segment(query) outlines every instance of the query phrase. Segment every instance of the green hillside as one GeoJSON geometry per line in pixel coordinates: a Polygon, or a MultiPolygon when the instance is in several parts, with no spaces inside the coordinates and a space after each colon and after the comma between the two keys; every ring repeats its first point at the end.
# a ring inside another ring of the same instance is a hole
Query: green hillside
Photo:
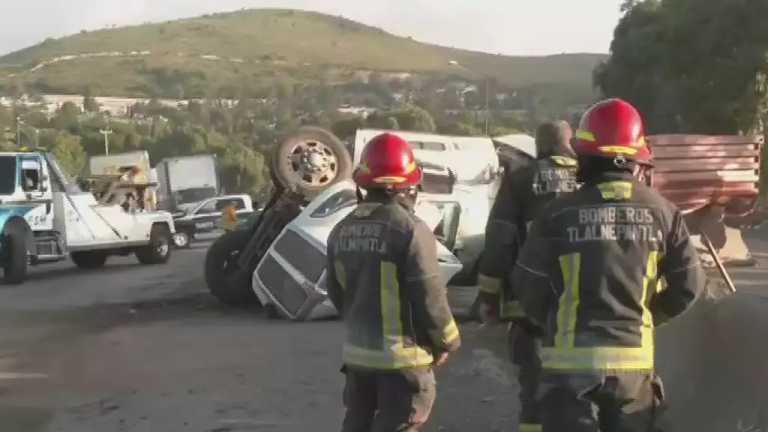
{"type": "Polygon", "coordinates": [[[12,82],[30,85],[43,92],[81,92],[87,85],[97,94],[136,96],[171,92],[187,97],[204,96],[217,86],[247,85],[277,78],[335,81],[348,79],[353,70],[369,70],[395,72],[457,74],[476,79],[489,74],[510,88],[553,85],[580,97],[591,94],[591,76],[594,66],[605,56],[593,54],[578,54],[543,57],[514,57],[459,50],[422,43],[342,18],[309,12],[261,9],[219,14],[183,20],[82,33],[54,40],[50,39],[38,45],[0,57],[0,86],[7,86],[12,82]],[[461,69],[448,63],[454,59],[467,68],[461,69]]]}

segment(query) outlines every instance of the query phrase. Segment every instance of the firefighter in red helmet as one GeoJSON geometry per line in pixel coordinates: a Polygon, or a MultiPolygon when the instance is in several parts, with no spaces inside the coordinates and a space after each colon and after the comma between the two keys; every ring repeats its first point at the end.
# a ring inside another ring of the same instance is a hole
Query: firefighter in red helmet
{"type": "Polygon", "coordinates": [[[652,153],[645,140],[643,122],[637,110],[624,100],[612,99],[598,103],[586,112],[575,135],[574,148],[579,160],[577,176],[582,185],[580,190],[552,201],[536,218],[513,272],[511,285],[527,318],[540,329],[542,336],[541,362],[543,370],[538,394],[544,432],[610,432],[655,431],[654,424],[663,396],[661,381],[654,372],[654,328],[685,312],[702,290],[704,275],[680,210],[636,178],[652,160],[652,153]]]}
{"type": "Polygon", "coordinates": [[[343,350],[343,371],[346,376],[344,399],[347,410],[342,431],[347,432],[378,432],[417,431],[428,419],[436,394],[433,367],[441,365],[460,345],[459,331],[450,310],[438,266],[435,237],[426,224],[415,216],[414,208],[422,174],[408,143],[398,136],[387,133],[376,137],[367,144],[353,180],[366,193],[356,209],[333,229],[328,242],[327,287],[330,298],[344,319],[346,334],[343,350]]]}

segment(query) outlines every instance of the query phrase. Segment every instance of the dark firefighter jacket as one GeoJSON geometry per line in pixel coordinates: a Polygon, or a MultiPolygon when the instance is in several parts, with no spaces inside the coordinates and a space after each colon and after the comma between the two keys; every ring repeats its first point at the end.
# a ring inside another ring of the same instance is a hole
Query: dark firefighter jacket
{"type": "Polygon", "coordinates": [[[679,210],[653,190],[637,182],[628,174],[604,175],[599,181],[587,183],[579,191],[551,202],[534,222],[513,274],[512,282],[527,318],[543,329],[542,363],[546,370],[649,370],[654,368],[654,327],[684,312],[700,293],[704,279],[698,255],[690,241],[689,233],[679,210]]]}
{"type": "Polygon", "coordinates": [[[440,277],[436,248],[436,239],[425,223],[418,219],[406,205],[393,200],[388,202],[363,202],[331,232],[328,243],[328,295],[343,317],[346,325],[346,339],[343,351],[344,364],[353,367],[380,370],[391,370],[431,365],[434,353],[458,350],[460,343],[460,334],[448,304],[446,288],[440,277]]]}
{"type": "Polygon", "coordinates": [[[548,156],[506,175],[491,211],[486,231],[485,248],[480,265],[480,296],[482,301],[499,308],[500,318],[507,320],[522,318],[522,311],[513,294],[508,280],[526,236],[528,227],[543,206],[555,198],[576,189],[576,160],[563,156],[548,156]]]}

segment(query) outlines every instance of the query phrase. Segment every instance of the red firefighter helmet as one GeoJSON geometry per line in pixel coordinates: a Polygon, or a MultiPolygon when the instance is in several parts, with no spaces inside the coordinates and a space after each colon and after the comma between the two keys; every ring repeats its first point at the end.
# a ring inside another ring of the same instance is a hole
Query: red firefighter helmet
{"type": "Polygon", "coordinates": [[[627,102],[620,99],[609,99],[593,105],[583,116],[575,136],[574,151],[581,156],[593,156],[610,158],[621,157],[641,163],[650,163],[653,158],[652,152],[646,141],[643,122],[640,114],[634,106],[627,102]]]}
{"type": "Polygon", "coordinates": [[[363,151],[361,160],[353,175],[355,183],[360,187],[366,189],[376,188],[395,189],[405,189],[419,185],[422,180],[422,170],[418,165],[408,142],[396,135],[389,133],[385,133],[375,137],[368,143],[363,151]]]}

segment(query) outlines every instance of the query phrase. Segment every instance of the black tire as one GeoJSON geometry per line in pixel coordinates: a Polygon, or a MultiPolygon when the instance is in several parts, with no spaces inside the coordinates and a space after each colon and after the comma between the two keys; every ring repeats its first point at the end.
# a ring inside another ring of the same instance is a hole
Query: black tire
{"type": "Polygon", "coordinates": [[[170,258],[171,254],[172,237],[168,226],[161,224],[154,224],[151,230],[149,245],[136,249],[136,257],[141,264],[147,265],[166,264],[170,258]]]}
{"type": "Polygon", "coordinates": [[[27,238],[29,234],[29,230],[27,226],[20,222],[9,222],[6,226],[3,233],[3,243],[5,263],[3,267],[4,273],[4,281],[9,284],[20,284],[26,281],[28,264],[27,249],[27,238]]]}
{"type": "Polygon", "coordinates": [[[182,249],[187,249],[191,247],[192,236],[189,232],[185,231],[177,231],[173,237],[173,243],[177,248],[182,249]]]}
{"type": "Polygon", "coordinates": [[[285,188],[301,194],[306,200],[311,200],[330,186],[338,182],[351,178],[353,169],[351,156],[345,145],[332,133],[322,128],[310,127],[303,127],[279,145],[273,155],[272,162],[273,177],[285,188]]]}
{"type": "Polygon", "coordinates": [[[251,235],[251,230],[237,230],[223,234],[213,243],[206,254],[205,267],[205,277],[207,285],[211,294],[223,303],[230,306],[241,307],[259,304],[258,299],[251,286],[251,275],[249,271],[240,267],[238,261],[241,252],[249,242],[251,235]]]}
{"type": "Polygon", "coordinates": [[[76,266],[82,269],[96,269],[104,266],[108,257],[106,253],[101,251],[84,251],[80,252],[72,252],[70,255],[71,260],[76,264],[76,266]]]}

